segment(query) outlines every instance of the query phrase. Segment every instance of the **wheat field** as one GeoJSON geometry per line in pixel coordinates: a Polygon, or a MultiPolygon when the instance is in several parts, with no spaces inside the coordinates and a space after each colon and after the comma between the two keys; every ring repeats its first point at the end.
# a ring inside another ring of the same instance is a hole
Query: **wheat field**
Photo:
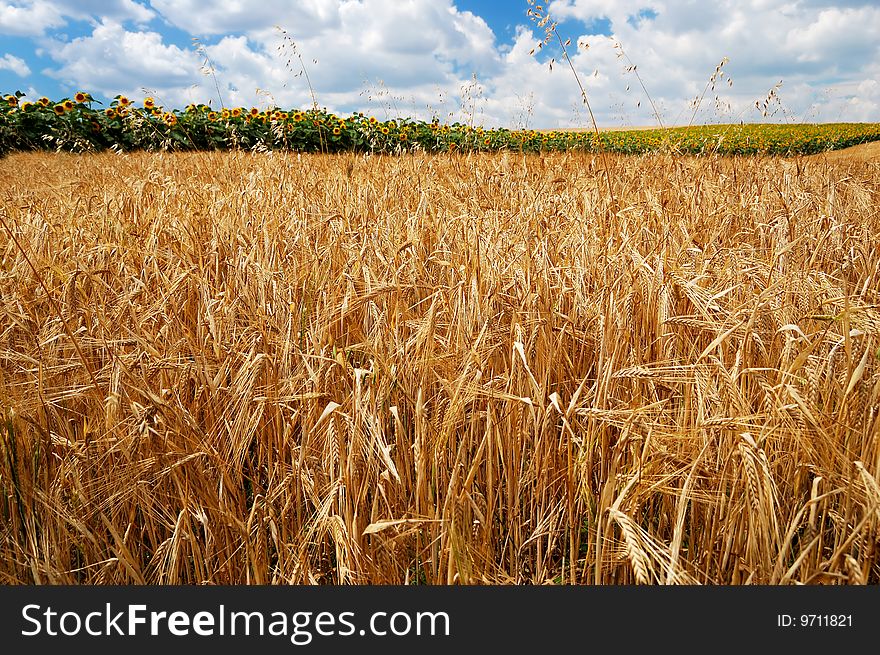
{"type": "Polygon", "coordinates": [[[817,158],[607,157],[614,202],[608,194],[602,162],[587,154],[383,156],[230,152],[179,154],[16,154],[0,160],[0,406],[0,584],[860,584],[880,582],[880,443],[880,356],[878,168],[875,162],[817,158]]]}

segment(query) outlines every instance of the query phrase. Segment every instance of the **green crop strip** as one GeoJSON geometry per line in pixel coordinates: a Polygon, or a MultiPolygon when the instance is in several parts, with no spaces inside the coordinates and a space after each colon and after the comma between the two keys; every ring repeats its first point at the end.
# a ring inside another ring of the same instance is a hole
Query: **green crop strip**
{"type": "Polygon", "coordinates": [[[139,106],[119,95],[105,109],[86,92],[56,101],[44,97],[35,102],[21,101],[21,92],[4,96],[0,105],[0,154],[16,151],[51,150],[73,152],[152,150],[177,151],[243,149],[324,152],[360,151],[374,153],[484,151],[546,152],[571,150],[633,154],[649,153],[795,156],[839,149],[880,139],[880,123],[710,125],[679,128],[593,132],[560,130],[552,131],[489,129],[462,124],[402,119],[383,121],[358,113],[341,117],[323,109],[237,108],[214,109],[204,104],[166,110],[148,97],[139,106]]]}

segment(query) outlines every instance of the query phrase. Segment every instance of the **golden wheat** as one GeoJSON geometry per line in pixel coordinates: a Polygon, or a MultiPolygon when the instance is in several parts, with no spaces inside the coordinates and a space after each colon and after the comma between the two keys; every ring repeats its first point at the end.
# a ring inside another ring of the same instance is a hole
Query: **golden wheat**
{"type": "Polygon", "coordinates": [[[0,261],[0,583],[646,583],[878,583],[880,574],[877,550],[880,386],[876,371],[878,254],[877,167],[858,161],[641,157],[607,159],[615,205],[602,187],[606,172],[590,155],[333,156],[237,153],[14,156],[1,160],[0,261]]]}

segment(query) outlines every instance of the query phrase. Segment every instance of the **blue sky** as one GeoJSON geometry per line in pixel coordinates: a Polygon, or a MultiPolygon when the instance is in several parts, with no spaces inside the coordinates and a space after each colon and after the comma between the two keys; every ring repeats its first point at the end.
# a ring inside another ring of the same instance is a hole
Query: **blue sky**
{"type": "MultiPolygon", "coordinates": [[[[548,127],[585,125],[587,120],[572,73],[558,61],[558,47],[528,54],[544,34],[527,15],[527,0],[290,0],[279,2],[245,0],[0,0],[0,90],[62,98],[84,89],[103,102],[120,92],[138,100],[152,94],[168,107],[200,102],[229,106],[310,106],[313,101],[300,64],[277,27],[287,30],[300,53],[319,105],[337,112],[364,111],[384,118],[405,116],[470,121],[489,126],[548,127]],[[213,65],[213,77],[204,67],[207,60],[213,65]]],[[[803,0],[553,0],[546,4],[563,38],[572,38],[571,56],[601,126],[614,126],[746,121],[880,121],[880,8],[875,0],[838,2],[803,0]],[[755,108],[780,81],[777,97],[766,116],[755,108]]]]}

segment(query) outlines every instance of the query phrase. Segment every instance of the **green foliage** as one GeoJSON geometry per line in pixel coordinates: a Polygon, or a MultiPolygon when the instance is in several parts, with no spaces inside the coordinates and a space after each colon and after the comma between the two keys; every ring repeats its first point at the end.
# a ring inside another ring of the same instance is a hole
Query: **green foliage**
{"type": "Polygon", "coordinates": [[[36,102],[22,102],[23,93],[17,91],[0,99],[0,155],[13,151],[46,150],[89,152],[111,148],[122,151],[141,150],[211,150],[235,148],[313,152],[366,151],[378,153],[516,150],[526,152],[575,150],[632,154],[671,152],[680,154],[783,155],[813,154],[880,139],[880,124],[773,124],[717,125],[665,129],[603,132],[599,135],[583,131],[488,130],[459,123],[445,124],[405,119],[380,122],[359,112],[343,118],[323,109],[300,110],[228,108],[217,111],[205,104],[191,105],[184,110],[165,110],[148,97],[139,108],[123,96],[116,96],[106,109],[85,92],[54,102],[45,97],[36,102]]]}

